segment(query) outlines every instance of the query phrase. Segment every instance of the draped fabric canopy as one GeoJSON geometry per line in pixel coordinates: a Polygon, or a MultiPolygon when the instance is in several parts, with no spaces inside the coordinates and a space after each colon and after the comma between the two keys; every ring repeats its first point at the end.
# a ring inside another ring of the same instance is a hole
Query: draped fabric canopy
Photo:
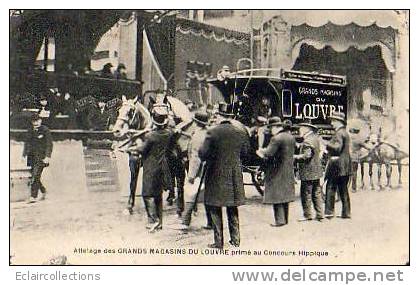
{"type": "Polygon", "coordinates": [[[364,90],[370,90],[372,94],[372,104],[384,107],[390,99],[387,89],[391,83],[391,79],[385,63],[380,54],[381,52],[379,46],[371,47],[361,50],[351,47],[343,52],[338,52],[329,46],[327,46],[322,49],[317,49],[311,45],[303,44],[299,52],[299,55],[292,69],[294,70],[313,71],[331,74],[346,75],[348,84],[348,110],[350,114],[363,109],[365,104],[363,96],[364,90]]]}
{"type": "Polygon", "coordinates": [[[233,43],[237,45],[249,45],[250,36],[246,33],[239,32],[218,27],[212,26],[197,22],[179,18],[176,24],[176,31],[177,31],[185,35],[191,34],[195,36],[200,36],[207,39],[214,40],[217,42],[233,43]]]}
{"type": "Polygon", "coordinates": [[[173,89],[174,85],[174,71],[175,49],[176,27],[176,20],[175,16],[171,16],[163,18],[160,24],[156,25],[145,25],[145,31],[147,44],[152,52],[152,57],[155,65],[161,75],[163,76],[168,88],[173,89]]]}
{"type": "Polygon", "coordinates": [[[381,56],[385,63],[387,69],[391,72],[395,72],[396,50],[396,34],[394,28],[381,28],[375,24],[365,27],[352,23],[347,25],[341,26],[329,22],[321,27],[312,27],[307,24],[291,27],[291,52],[292,64],[294,64],[300,52],[300,49],[303,44],[309,45],[319,50],[329,46],[337,52],[344,52],[352,47],[362,51],[368,48],[378,46],[381,51],[381,56]]]}
{"type": "Polygon", "coordinates": [[[313,27],[320,27],[325,25],[329,22],[336,25],[347,25],[353,23],[362,27],[366,27],[375,24],[381,28],[385,28],[390,27],[398,31],[404,24],[402,20],[402,12],[394,10],[263,10],[263,21],[260,23],[264,23],[276,16],[280,16],[284,21],[293,26],[298,26],[304,24],[313,27]]]}
{"type": "Polygon", "coordinates": [[[89,59],[93,52],[102,35],[122,17],[126,16],[126,11],[120,10],[24,10],[21,14],[17,16],[11,21],[10,34],[11,67],[15,69],[21,69],[25,70],[33,66],[36,57],[41,47],[43,39],[48,36],[55,38],[57,54],[57,70],[64,69],[67,64],[71,63],[75,67],[81,68],[89,63],[89,59]]]}

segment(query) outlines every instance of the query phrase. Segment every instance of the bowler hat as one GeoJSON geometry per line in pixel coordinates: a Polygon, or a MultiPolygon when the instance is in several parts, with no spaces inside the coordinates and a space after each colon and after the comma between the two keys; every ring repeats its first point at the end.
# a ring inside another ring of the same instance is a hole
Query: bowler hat
{"type": "Polygon", "coordinates": [[[298,127],[304,126],[309,127],[316,130],[319,128],[313,124],[312,125],[312,121],[308,119],[307,119],[302,122],[298,124],[298,127]]]}
{"type": "Polygon", "coordinates": [[[233,108],[231,104],[228,104],[224,102],[220,102],[219,104],[219,108],[218,113],[225,116],[233,116],[233,108]]]}
{"type": "Polygon", "coordinates": [[[332,113],[332,116],[331,114],[330,119],[332,119],[340,121],[344,123],[346,123],[346,121],[345,114],[340,112],[338,113],[332,113]]]}
{"type": "Polygon", "coordinates": [[[270,118],[269,118],[267,122],[267,126],[269,127],[276,126],[283,126],[283,123],[280,117],[275,116],[270,118]]]}
{"type": "Polygon", "coordinates": [[[208,125],[209,119],[209,114],[207,112],[203,111],[197,111],[194,115],[193,120],[199,123],[204,125],[208,125]]]}

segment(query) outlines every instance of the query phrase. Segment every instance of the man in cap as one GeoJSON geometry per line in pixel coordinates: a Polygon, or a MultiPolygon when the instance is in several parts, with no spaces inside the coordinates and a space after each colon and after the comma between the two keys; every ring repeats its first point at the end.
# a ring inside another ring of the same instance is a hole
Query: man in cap
{"type": "Polygon", "coordinates": [[[167,128],[168,120],[167,114],[162,114],[154,111],[152,118],[155,128],[144,136],[144,143],[140,145],[137,150],[142,155],[143,161],[143,179],[142,194],[148,218],[149,223],[146,227],[152,232],[154,232],[162,229],[162,213],[163,209],[162,202],[162,194],[164,190],[173,188],[170,168],[168,160],[169,158],[169,150],[175,142],[173,138],[173,131],[167,128]]]}
{"type": "MultiPolygon", "coordinates": [[[[185,213],[182,217],[182,230],[186,230],[190,225],[193,212],[197,206],[198,196],[200,192],[198,188],[202,185],[200,178],[202,176],[203,164],[198,153],[200,148],[202,147],[206,137],[209,123],[209,114],[205,111],[199,110],[194,115],[193,119],[194,129],[191,135],[191,139],[188,146],[188,161],[189,163],[188,168],[187,183],[185,189],[185,199],[186,209],[185,213]]],[[[207,225],[202,228],[206,229],[212,229],[212,224],[210,215],[206,206],[205,208],[207,219],[207,225]]]]}
{"type": "Polygon", "coordinates": [[[300,193],[303,210],[303,214],[304,218],[300,221],[312,220],[312,209],[311,205],[313,202],[316,218],[320,222],[323,218],[323,203],[320,183],[320,179],[323,175],[320,157],[320,140],[317,134],[317,127],[308,120],[299,124],[300,134],[303,140],[298,155],[294,155],[294,160],[298,162],[299,174],[301,181],[300,193]]]}
{"type": "Polygon", "coordinates": [[[38,114],[41,119],[48,121],[51,116],[51,110],[50,105],[48,101],[47,95],[43,94],[40,96],[39,103],[39,109],[38,114]]]}
{"type": "Polygon", "coordinates": [[[225,65],[219,70],[218,70],[217,74],[217,78],[218,80],[223,81],[230,77],[231,74],[229,66],[225,65]]]}
{"type": "Polygon", "coordinates": [[[325,179],[328,180],[326,190],[326,198],[325,217],[329,218],[329,219],[334,217],[335,196],[338,190],[342,203],[342,218],[351,218],[350,200],[348,190],[348,184],[351,173],[351,161],[349,147],[350,149],[350,138],[348,133],[346,130],[346,122],[344,113],[337,113],[330,116],[331,123],[335,130],[335,134],[326,146],[326,149],[329,155],[328,165],[326,169],[325,179]]]}
{"type": "Polygon", "coordinates": [[[40,199],[44,201],[46,194],[46,190],[41,181],[41,178],[44,167],[48,166],[53,147],[52,138],[49,130],[46,126],[42,125],[42,118],[36,113],[31,116],[31,127],[28,132],[28,136],[24,146],[23,156],[27,158],[27,165],[31,167],[32,180],[31,181],[31,195],[28,202],[31,203],[35,202],[38,195],[38,190],[42,192],[40,199]]]}
{"type": "Polygon", "coordinates": [[[246,130],[235,126],[232,119],[233,113],[232,106],[224,103],[219,105],[219,115],[223,118],[219,120],[219,125],[215,126],[209,130],[205,139],[202,147],[199,151],[199,156],[201,160],[206,162],[205,190],[204,197],[204,202],[210,213],[214,234],[214,243],[208,246],[212,248],[221,248],[224,246],[222,213],[222,207],[226,207],[230,234],[230,244],[236,247],[240,245],[239,219],[238,206],[243,205],[245,201],[245,195],[243,182],[241,158],[246,155],[249,145],[249,139],[246,130]]]}
{"type": "Polygon", "coordinates": [[[282,121],[279,117],[272,117],[268,119],[268,128],[271,130],[272,136],[268,145],[266,148],[261,148],[255,153],[259,156],[263,158],[267,161],[265,175],[265,189],[263,201],[266,204],[273,204],[274,218],[275,222],[270,226],[277,227],[283,226],[288,223],[289,203],[290,202],[295,200],[295,191],[294,186],[295,182],[294,175],[293,157],[295,149],[295,140],[290,131],[290,129],[284,129],[282,121]]]}

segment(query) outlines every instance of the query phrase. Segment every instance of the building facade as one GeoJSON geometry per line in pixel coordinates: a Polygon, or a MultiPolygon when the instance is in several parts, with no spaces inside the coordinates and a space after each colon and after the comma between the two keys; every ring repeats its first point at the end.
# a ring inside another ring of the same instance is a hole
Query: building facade
{"type": "Polygon", "coordinates": [[[352,119],[361,117],[367,119],[375,132],[382,128],[383,132],[408,134],[409,102],[409,12],[405,10],[287,10],[230,10],[226,12],[222,10],[205,10],[201,18],[204,23],[248,33],[250,37],[250,53],[255,67],[300,70],[343,75],[347,76],[348,88],[348,118],[352,119]]]}

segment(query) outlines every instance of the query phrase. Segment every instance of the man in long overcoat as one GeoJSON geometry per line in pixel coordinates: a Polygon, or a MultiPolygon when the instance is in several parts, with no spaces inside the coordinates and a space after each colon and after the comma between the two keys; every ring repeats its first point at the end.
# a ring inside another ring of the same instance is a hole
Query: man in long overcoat
{"type": "Polygon", "coordinates": [[[232,106],[224,103],[219,103],[219,115],[222,117],[218,125],[209,130],[206,138],[202,147],[199,151],[199,156],[201,160],[206,162],[205,191],[204,198],[204,202],[208,209],[212,220],[214,235],[214,244],[210,244],[209,247],[216,248],[222,248],[224,244],[223,235],[222,207],[226,207],[227,213],[230,236],[230,244],[236,247],[240,245],[239,219],[238,206],[245,204],[245,194],[244,190],[241,159],[246,155],[249,145],[249,138],[247,133],[244,128],[238,128],[236,122],[230,118],[233,114],[232,106]]]}
{"type": "Polygon", "coordinates": [[[51,155],[52,154],[53,146],[51,134],[48,128],[42,124],[42,118],[36,113],[31,116],[31,122],[32,126],[29,130],[27,139],[24,145],[23,156],[27,158],[27,165],[31,167],[31,173],[32,177],[31,184],[31,195],[28,202],[31,203],[35,202],[38,195],[38,191],[42,192],[41,200],[45,199],[46,190],[41,181],[41,178],[44,167],[48,166],[51,155]]]}
{"type": "Polygon", "coordinates": [[[144,143],[138,147],[138,152],[142,154],[143,162],[143,179],[142,194],[149,222],[147,226],[150,230],[151,233],[162,229],[162,213],[163,209],[162,202],[162,194],[164,190],[173,188],[170,168],[168,160],[170,155],[170,149],[173,148],[175,143],[173,131],[167,127],[168,119],[166,115],[155,113],[152,118],[155,129],[146,134],[144,139],[144,143]]]}
{"type": "Polygon", "coordinates": [[[303,141],[300,147],[298,155],[294,155],[294,159],[298,164],[299,173],[301,184],[300,193],[304,218],[300,221],[308,220],[312,220],[312,203],[316,214],[316,219],[320,221],[323,219],[323,202],[320,181],[323,175],[320,157],[320,141],[317,133],[317,127],[309,121],[301,123],[299,126],[300,134],[303,137],[303,141]]]}
{"type": "MultiPolygon", "coordinates": [[[[200,191],[199,187],[201,183],[200,179],[202,175],[203,168],[203,164],[199,156],[199,150],[203,145],[206,138],[209,122],[209,114],[205,111],[198,110],[194,115],[193,119],[194,129],[191,133],[191,138],[188,147],[188,173],[187,178],[188,182],[185,186],[186,209],[185,213],[182,217],[182,225],[185,225],[181,229],[185,230],[190,226],[191,222],[192,214],[196,207],[200,191]]],[[[211,217],[206,205],[205,211],[207,218],[207,225],[202,228],[211,230],[212,226],[211,217]]]]}
{"type": "Polygon", "coordinates": [[[275,223],[270,226],[277,227],[285,225],[288,223],[289,202],[295,201],[294,176],[293,157],[295,149],[295,140],[288,128],[284,128],[282,121],[279,117],[273,117],[268,120],[268,127],[271,129],[272,137],[267,147],[259,149],[257,152],[258,155],[266,160],[265,184],[264,203],[273,205],[275,223]]]}
{"type": "Polygon", "coordinates": [[[345,114],[342,113],[338,113],[331,116],[331,122],[335,130],[335,134],[327,145],[326,150],[328,151],[329,157],[328,165],[326,168],[325,179],[328,180],[326,188],[326,198],[325,217],[329,218],[329,219],[334,217],[334,212],[336,191],[338,191],[342,202],[342,218],[350,218],[351,216],[350,199],[348,191],[348,184],[352,169],[350,153],[350,138],[346,128],[345,114]]]}

